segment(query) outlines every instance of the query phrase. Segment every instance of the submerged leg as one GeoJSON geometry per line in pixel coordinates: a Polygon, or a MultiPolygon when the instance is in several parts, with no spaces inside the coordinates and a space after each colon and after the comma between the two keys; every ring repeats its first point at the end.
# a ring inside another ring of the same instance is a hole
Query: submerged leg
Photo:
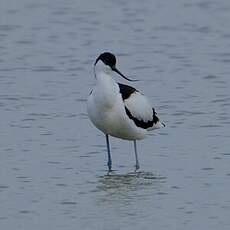
{"type": "Polygon", "coordinates": [[[110,150],[109,137],[108,133],[107,135],[106,133],[106,139],[107,149],[108,157],[108,161],[107,165],[108,165],[109,172],[111,172],[112,166],[112,162],[110,150]]]}
{"type": "Polygon", "coordinates": [[[134,140],[134,147],[135,153],[136,165],[135,163],[136,172],[140,167],[140,165],[139,164],[137,151],[136,140],[134,140]]]}

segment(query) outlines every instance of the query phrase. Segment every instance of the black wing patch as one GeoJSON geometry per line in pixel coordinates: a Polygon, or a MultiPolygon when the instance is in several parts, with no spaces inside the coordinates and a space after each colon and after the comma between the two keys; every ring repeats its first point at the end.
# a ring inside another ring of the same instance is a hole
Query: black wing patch
{"type": "Polygon", "coordinates": [[[125,110],[128,117],[133,120],[136,126],[144,129],[147,129],[151,127],[159,121],[159,119],[156,115],[156,113],[153,107],[152,111],[153,109],[153,116],[151,121],[148,121],[146,122],[142,120],[139,120],[133,116],[129,110],[128,111],[127,107],[125,107],[125,110]]]}
{"type": "Polygon", "coordinates": [[[124,100],[130,97],[130,95],[134,93],[134,92],[138,92],[136,89],[130,86],[124,84],[118,83],[121,95],[122,95],[122,99],[124,100]]]}

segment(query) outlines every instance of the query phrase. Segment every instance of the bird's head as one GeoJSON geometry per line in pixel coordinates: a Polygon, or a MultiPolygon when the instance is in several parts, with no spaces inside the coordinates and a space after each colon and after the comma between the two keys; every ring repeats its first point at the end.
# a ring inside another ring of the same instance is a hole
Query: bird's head
{"type": "Polygon", "coordinates": [[[108,74],[109,74],[113,71],[119,74],[120,76],[129,81],[135,81],[137,80],[132,80],[123,75],[116,67],[116,59],[115,55],[109,52],[105,52],[101,54],[100,54],[98,58],[96,60],[94,64],[95,68],[99,69],[99,70],[104,72],[108,74]]]}

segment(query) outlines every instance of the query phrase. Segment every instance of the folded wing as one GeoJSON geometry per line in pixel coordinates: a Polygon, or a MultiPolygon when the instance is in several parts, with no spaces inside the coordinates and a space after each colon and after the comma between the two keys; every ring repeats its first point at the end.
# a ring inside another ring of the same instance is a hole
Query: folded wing
{"type": "Polygon", "coordinates": [[[134,88],[130,86],[122,84],[119,83],[120,92],[122,96],[123,102],[124,100],[125,109],[127,116],[134,121],[135,125],[144,129],[159,128],[156,126],[159,121],[158,117],[156,115],[155,111],[151,106],[151,105],[147,99],[147,98],[134,88]]]}

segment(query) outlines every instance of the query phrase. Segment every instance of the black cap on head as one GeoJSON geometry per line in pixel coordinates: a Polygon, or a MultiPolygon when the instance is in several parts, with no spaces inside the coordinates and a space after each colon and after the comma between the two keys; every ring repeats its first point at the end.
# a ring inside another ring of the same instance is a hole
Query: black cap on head
{"type": "Polygon", "coordinates": [[[115,55],[109,52],[105,52],[101,54],[100,55],[96,60],[94,64],[95,66],[100,59],[105,65],[111,66],[110,67],[113,71],[117,73],[125,79],[129,81],[138,81],[136,80],[132,80],[123,75],[116,67],[116,59],[115,55]]]}
{"type": "Polygon", "coordinates": [[[101,60],[104,64],[110,66],[113,70],[115,67],[116,63],[116,59],[115,55],[109,52],[105,52],[101,54],[100,55],[96,60],[94,65],[96,65],[99,60],[101,60]]]}

